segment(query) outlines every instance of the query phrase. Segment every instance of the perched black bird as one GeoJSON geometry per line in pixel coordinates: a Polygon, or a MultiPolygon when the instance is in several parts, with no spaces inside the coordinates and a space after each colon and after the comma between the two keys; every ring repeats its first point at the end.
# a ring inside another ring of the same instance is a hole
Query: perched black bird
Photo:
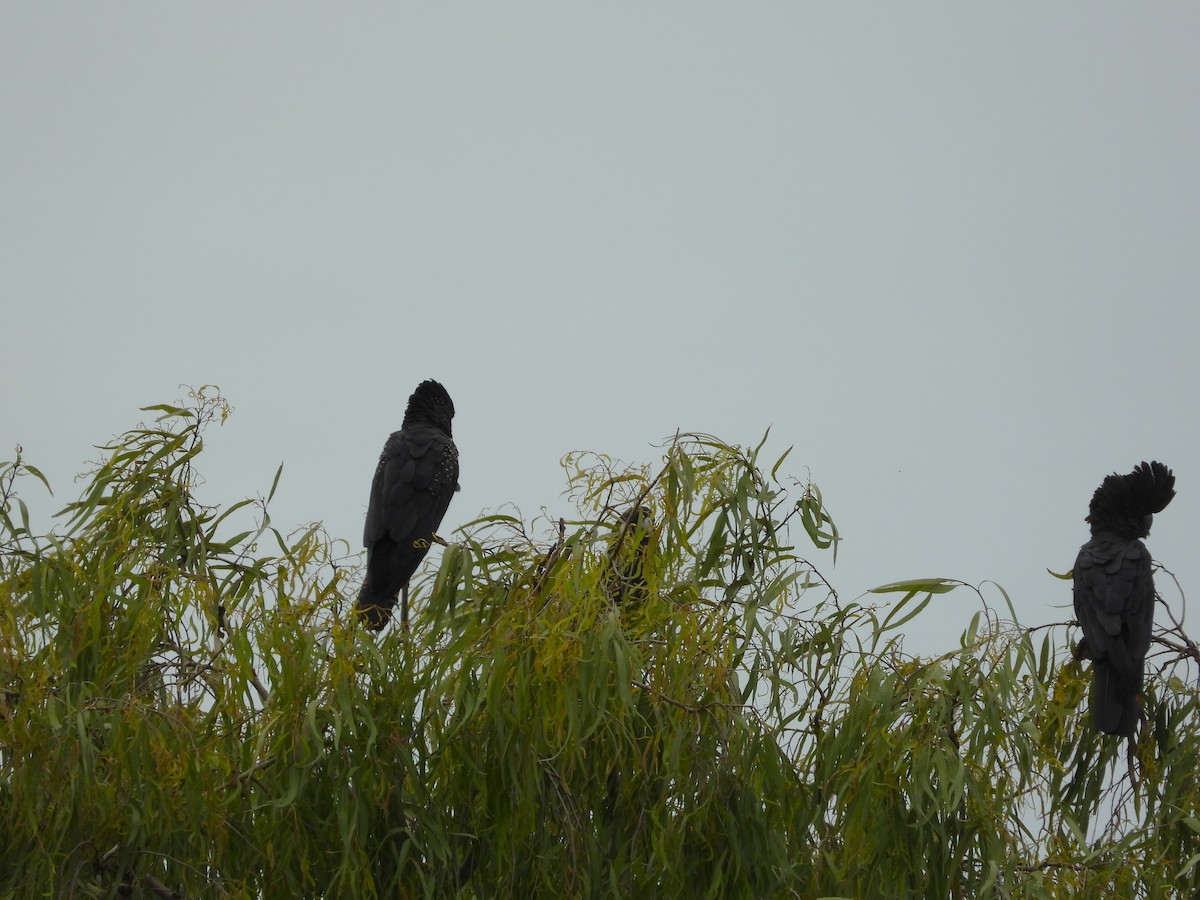
{"type": "Polygon", "coordinates": [[[407,626],[407,584],[429,548],[458,484],[459,467],[458,452],[451,435],[451,421],[455,412],[453,402],[442,384],[429,379],[419,385],[409,399],[401,430],[391,434],[384,446],[372,483],[363,539],[367,550],[367,575],[357,601],[357,611],[366,626],[376,631],[385,627],[398,595],[402,591],[401,622],[407,626]]]}
{"type": "Polygon", "coordinates": [[[615,603],[620,604],[629,601],[634,603],[643,602],[647,595],[647,584],[644,572],[645,557],[650,544],[653,518],[648,509],[639,505],[630,508],[623,514],[610,542],[607,555],[608,565],[607,582],[609,593],[615,603]]]}
{"type": "Polygon", "coordinates": [[[1145,658],[1150,645],[1155,597],[1149,552],[1140,539],[1149,535],[1153,515],[1164,509],[1175,495],[1172,471],[1160,462],[1142,463],[1127,475],[1108,475],[1093,495],[1086,520],[1091,526],[1092,539],[1082,546],[1074,566],[1074,607],[1084,634],[1076,655],[1092,660],[1093,680],[1091,707],[1095,728],[1109,734],[1133,736],[1140,715],[1137,697],[1143,686],[1145,658]]]}

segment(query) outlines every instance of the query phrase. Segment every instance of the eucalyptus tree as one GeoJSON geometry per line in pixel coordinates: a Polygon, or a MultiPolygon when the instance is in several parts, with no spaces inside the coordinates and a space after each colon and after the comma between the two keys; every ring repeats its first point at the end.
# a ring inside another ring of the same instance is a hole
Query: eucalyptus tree
{"type": "Polygon", "coordinates": [[[839,535],[819,488],[787,476],[787,460],[701,434],[677,435],[653,464],[631,467],[589,452],[565,457],[566,494],[552,522],[488,515],[462,527],[413,579],[411,627],[373,634],[357,626],[353,609],[362,574],[361,557],[317,524],[281,532],[268,514],[280,472],[261,498],[212,507],[195,496],[206,431],[229,412],[220,396],[206,389],[115,439],[51,534],[34,533],[21,493],[45,480],[20,454],[0,471],[0,894],[13,897],[390,897],[394,896],[925,897],[1191,896],[1200,886],[1200,797],[1194,647],[1171,604],[1156,633],[1142,699],[1148,723],[1131,742],[1101,735],[1086,723],[1087,675],[1072,655],[1073,623],[1019,624],[1000,594],[945,579],[894,582],[853,601],[839,596],[828,577],[839,535]],[[933,658],[908,655],[901,638],[933,603],[978,602],[979,611],[957,644],[933,658]]]}

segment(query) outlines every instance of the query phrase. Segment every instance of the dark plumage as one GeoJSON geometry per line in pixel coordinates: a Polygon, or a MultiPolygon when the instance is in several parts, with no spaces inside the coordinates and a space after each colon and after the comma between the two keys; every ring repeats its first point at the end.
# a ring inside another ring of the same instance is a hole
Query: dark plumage
{"type": "Polygon", "coordinates": [[[1109,474],[1093,495],[1086,521],[1090,523],[1092,538],[1082,546],[1074,566],[1074,608],[1084,633],[1077,654],[1092,661],[1093,681],[1091,708],[1095,728],[1109,734],[1133,736],[1140,716],[1137,698],[1143,686],[1145,658],[1150,645],[1155,597],[1149,552],[1140,539],[1149,535],[1153,515],[1166,507],[1174,496],[1174,474],[1160,462],[1142,463],[1127,475],[1109,474]]]}
{"type": "Polygon", "coordinates": [[[653,519],[648,509],[639,505],[629,509],[623,514],[610,542],[607,556],[609,570],[607,578],[609,594],[618,605],[628,601],[634,603],[643,602],[647,594],[647,584],[644,572],[645,557],[650,544],[653,519]]]}
{"type": "Polygon", "coordinates": [[[357,611],[366,626],[376,631],[385,627],[400,592],[404,593],[400,621],[407,625],[407,588],[409,580],[425,556],[458,486],[458,453],[451,435],[451,423],[455,410],[451,398],[440,383],[430,380],[422,382],[410,397],[401,429],[391,434],[385,444],[373,478],[364,532],[364,543],[367,549],[367,575],[357,601],[357,611]]]}

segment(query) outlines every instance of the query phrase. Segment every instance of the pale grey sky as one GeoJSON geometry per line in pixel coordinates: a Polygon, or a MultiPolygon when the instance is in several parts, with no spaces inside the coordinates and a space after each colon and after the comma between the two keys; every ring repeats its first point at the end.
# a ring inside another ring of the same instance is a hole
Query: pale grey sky
{"type": "MultiPolygon", "coordinates": [[[[651,444],[682,428],[753,444],[770,425],[773,448],[820,485],[845,538],[831,579],[846,598],[887,580],[934,575],[1003,583],[1027,624],[1069,618],[1070,587],[1044,573],[1071,567],[1091,493],[1105,474],[1156,457],[1176,468],[1180,496],[1156,523],[1150,549],[1199,594],[1200,451],[1195,411],[1200,254],[1200,7],[1192,4],[356,4],[6,4],[0,7],[0,289],[3,344],[0,458],[20,442],[67,502],[93,445],[137,422],[139,406],[180,398],[180,384],[218,383],[237,409],[202,461],[209,499],[229,502],[267,490],[278,462],[286,466],[272,515],[280,528],[316,519],[357,548],[373,464],[414,385],[428,376],[443,381],[455,399],[463,485],[446,521],[451,528],[503,503],[567,513],[559,456],[591,448],[635,462],[658,459],[651,444]]],[[[967,593],[938,598],[919,643],[947,647],[976,606],[967,593]]]]}

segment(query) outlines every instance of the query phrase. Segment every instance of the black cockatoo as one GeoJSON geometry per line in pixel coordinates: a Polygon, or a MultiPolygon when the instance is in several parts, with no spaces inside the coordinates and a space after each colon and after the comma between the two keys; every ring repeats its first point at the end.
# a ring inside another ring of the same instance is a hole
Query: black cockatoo
{"type": "Polygon", "coordinates": [[[1110,735],[1133,736],[1141,713],[1137,698],[1142,688],[1146,655],[1150,646],[1155,596],[1149,552],[1140,539],[1149,535],[1153,515],[1164,509],[1175,495],[1173,472],[1160,462],[1142,463],[1127,475],[1109,474],[1093,495],[1086,521],[1090,523],[1092,538],[1081,547],[1073,571],[1074,608],[1084,634],[1076,655],[1092,660],[1093,682],[1091,709],[1095,728],[1110,735]]]}
{"type": "Polygon", "coordinates": [[[372,482],[363,538],[367,551],[367,574],[357,601],[357,612],[367,627],[378,631],[386,625],[399,593],[403,592],[401,622],[407,624],[407,584],[429,548],[458,484],[459,466],[458,453],[451,434],[451,422],[456,410],[446,389],[435,380],[422,382],[410,396],[401,429],[391,434],[384,446],[372,482]]]}
{"type": "Polygon", "coordinates": [[[647,583],[644,571],[645,559],[651,540],[651,534],[654,524],[652,516],[647,508],[639,505],[625,510],[610,542],[607,555],[608,565],[607,585],[610,595],[617,604],[643,602],[647,595],[647,583]]]}

